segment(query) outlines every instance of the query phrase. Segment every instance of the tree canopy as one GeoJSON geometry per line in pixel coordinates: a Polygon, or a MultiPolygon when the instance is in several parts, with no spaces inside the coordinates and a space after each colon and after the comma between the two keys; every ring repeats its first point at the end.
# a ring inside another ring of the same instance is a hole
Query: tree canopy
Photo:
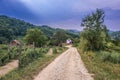
{"type": "Polygon", "coordinates": [[[68,37],[68,36],[65,32],[64,30],[57,30],[53,35],[52,39],[52,43],[55,45],[60,46],[62,46],[62,43],[64,43],[68,37]]]}
{"type": "Polygon", "coordinates": [[[80,43],[82,48],[84,49],[82,50],[98,50],[105,49],[108,38],[109,37],[107,28],[106,27],[104,24],[104,19],[105,15],[103,10],[99,9],[97,9],[95,13],[94,11],[91,15],[89,15],[82,19],[82,21],[81,26],[85,28],[84,29],[82,33],[81,34],[80,42],[82,43],[80,43]]]}
{"type": "Polygon", "coordinates": [[[35,45],[35,46],[39,47],[44,46],[47,38],[40,29],[36,28],[32,29],[28,29],[27,32],[27,33],[25,37],[25,41],[29,44],[32,44],[34,41],[35,45]]]}

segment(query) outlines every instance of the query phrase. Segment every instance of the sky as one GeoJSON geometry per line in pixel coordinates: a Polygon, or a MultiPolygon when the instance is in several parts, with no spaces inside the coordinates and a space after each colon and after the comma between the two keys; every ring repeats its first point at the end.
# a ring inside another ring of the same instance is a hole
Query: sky
{"type": "Polygon", "coordinates": [[[97,9],[103,9],[105,12],[105,24],[109,30],[116,31],[120,30],[120,0],[0,0],[0,15],[6,15],[12,17],[18,18],[36,25],[48,25],[55,28],[72,29],[78,30],[82,30],[82,27],[80,26],[82,19],[83,18],[87,15],[93,12],[97,9]]]}

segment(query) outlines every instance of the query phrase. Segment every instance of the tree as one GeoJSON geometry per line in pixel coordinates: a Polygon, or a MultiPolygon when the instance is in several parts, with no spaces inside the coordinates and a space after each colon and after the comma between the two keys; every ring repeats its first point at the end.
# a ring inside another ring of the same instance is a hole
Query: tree
{"type": "Polygon", "coordinates": [[[98,50],[105,49],[108,38],[108,31],[105,25],[104,24],[104,19],[105,15],[103,10],[99,9],[97,9],[96,12],[92,13],[92,14],[87,16],[84,18],[83,19],[81,25],[83,28],[84,26],[84,29],[82,33],[81,32],[81,37],[80,39],[81,45],[84,51],[85,50],[98,50]]]}
{"type": "Polygon", "coordinates": [[[41,46],[45,45],[46,40],[47,38],[39,28],[32,28],[34,29],[29,29],[28,28],[27,33],[25,37],[25,41],[29,44],[32,44],[34,41],[35,45],[35,46],[39,47],[43,47],[41,46]]]}
{"type": "Polygon", "coordinates": [[[53,35],[53,40],[55,45],[60,46],[62,46],[62,43],[65,42],[68,37],[68,35],[66,34],[64,30],[57,30],[53,35]]]}

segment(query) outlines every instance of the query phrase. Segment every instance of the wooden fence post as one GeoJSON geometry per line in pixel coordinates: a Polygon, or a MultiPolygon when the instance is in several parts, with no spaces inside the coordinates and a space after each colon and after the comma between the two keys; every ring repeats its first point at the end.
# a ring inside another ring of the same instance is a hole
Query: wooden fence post
{"type": "Polygon", "coordinates": [[[8,46],[8,52],[10,52],[10,44],[6,45],[8,46]]]}
{"type": "Polygon", "coordinates": [[[22,45],[21,44],[17,45],[19,46],[19,53],[18,62],[19,60],[18,65],[20,69],[21,66],[21,57],[22,49],[22,45]]]}
{"type": "Polygon", "coordinates": [[[33,48],[35,51],[35,42],[33,42],[33,48]]]}
{"type": "Polygon", "coordinates": [[[7,47],[8,45],[8,52],[9,60],[11,58],[10,53],[10,44],[8,43],[7,47]]]}

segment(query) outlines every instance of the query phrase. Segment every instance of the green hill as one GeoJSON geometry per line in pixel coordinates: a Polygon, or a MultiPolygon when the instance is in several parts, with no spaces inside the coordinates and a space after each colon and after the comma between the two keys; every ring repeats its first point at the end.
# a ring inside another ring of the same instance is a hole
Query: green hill
{"type": "MultiPolygon", "coordinates": [[[[36,27],[41,29],[44,34],[47,35],[48,38],[52,37],[52,36],[54,33],[55,32],[58,30],[62,30],[64,29],[60,29],[56,28],[58,29],[52,28],[49,26],[45,25],[41,26],[37,26],[32,24],[28,22],[26,22],[22,20],[14,18],[9,17],[4,15],[1,15],[0,18],[0,43],[6,43],[20,36],[25,36],[27,29],[32,28],[36,28],[36,27]]],[[[72,38],[79,37],[78,32],[72,32],[69,30],[63,30],[72,38]]]]}

